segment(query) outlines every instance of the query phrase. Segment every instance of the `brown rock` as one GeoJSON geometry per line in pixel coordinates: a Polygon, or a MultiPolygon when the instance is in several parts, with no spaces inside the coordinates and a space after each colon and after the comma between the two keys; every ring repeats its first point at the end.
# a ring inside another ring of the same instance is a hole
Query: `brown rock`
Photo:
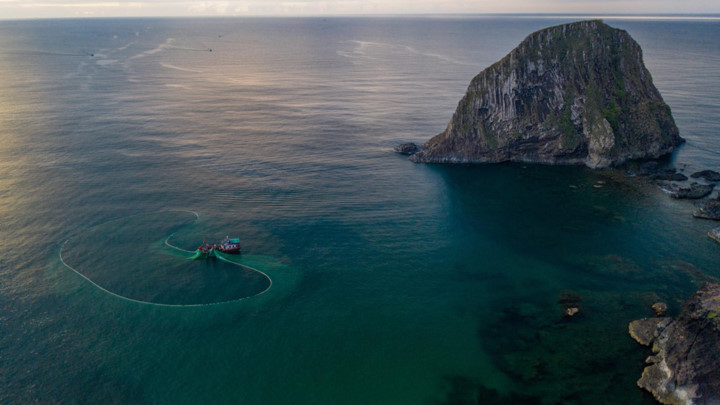
{"type": "Polygon", "coordinates": [[[567,308],[565,311],[566,316],[571,317],[579,313],[579,308],[575,307],[569,307],[571,308],[567,308]]]}
{"type": "Polygon", "coordinates": [[[666,306],[668,305],[663,302],[655,302],[651,307],[651,309],[655,312],[656,316],[660,317],[664,316],[667,311],[668,307],[666,306]]]}
{"type": "Polygon", "coordinates": [[[657,337],[659,328],[658,326],[665,318],[643,318],[645,319],[636,320],[629,323],[629,332],[632,337],[642,345],[649,346],[657,337]]]}
{"type": "Polygon", "coordinates": [[[657,354],[648,358],[649,365],[644,371],[637,385],[652,393],[658,401],[664,404],[676,404],[695,405],[720,404],[720,317],[720,284],[708,283],[695,293],[684,306],[678,319],[666,318],[651,318],[630,322],[629,329],[631,336],[643,345],[653,345],[653,351],[657,354]]]}

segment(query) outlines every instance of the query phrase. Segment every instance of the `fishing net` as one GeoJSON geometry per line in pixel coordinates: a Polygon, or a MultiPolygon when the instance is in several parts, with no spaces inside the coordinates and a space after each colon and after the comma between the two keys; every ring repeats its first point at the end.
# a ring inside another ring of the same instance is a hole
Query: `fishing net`
{"type": "Polygon", "coordinates": [[[188,211],[166,211],[134,216],[101,224],[67,240],[60,251],[62,263],[93,285],[114,296],[136,302],[161,305],[182,306],[204,305],[235,301],[260,294],[268,290],[272,282],[266,274],[259,270],[241,264],[242,258],[217,252],[214,258],[208,258],[192,246],[179,246],[174,244],[174,240],[191,240],[193,234],[202,235],[203,231],[196,214],[188,211]]]}

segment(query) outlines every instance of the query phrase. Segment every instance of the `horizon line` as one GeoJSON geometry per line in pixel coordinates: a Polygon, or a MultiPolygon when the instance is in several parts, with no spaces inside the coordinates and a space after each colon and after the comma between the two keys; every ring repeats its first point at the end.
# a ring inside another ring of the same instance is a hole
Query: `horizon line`
{"type": "Polygon", "coordinates": [[[298,14],[292,15],[288,14],[282,15],[272,14],[202,15],[193,16],[183,15],[158,15],[136,16],[83,16],[61,17],[40,17],[0,18],[0,21],[28,21],[51,20],[91,20],[132,19],[210,19],[275,18],[279,19],[300,18],[393,18],[434,17],[464,17],[468,18],[477,17],[534,17],[545,18],[622,19],[673,20],[720,21],[720,13],[624,13],[620,14],[606,13],[511,13],[499,12],[497,13],[376,13],[318,14],[298,14]]]}

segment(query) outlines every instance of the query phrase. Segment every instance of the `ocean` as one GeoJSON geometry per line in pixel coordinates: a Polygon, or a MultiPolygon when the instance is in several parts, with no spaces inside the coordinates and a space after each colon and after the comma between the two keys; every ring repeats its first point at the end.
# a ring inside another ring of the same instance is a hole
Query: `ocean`
{"type": "MultiPolygon", "coordinates": [[[[480,404],[653,404],[652,397],[635,386],[650,351],[628,337],[627,322],[652,315],[649,305],[664,300],[674,315],[703,281],[720,276],[720,247],[705,235],[714,223],[693,218],[694,202],[675,200],[641,177],[629,177],[624,170],[514,164],[455,166],[414,164],[392,151],[399,142],[423,142],[444,129],[473,76],[508,53],[531,31],[579,19],[571,16],[430,16],[426,17],[318,18],[99,19],[0,21],[0,403],[11,403],[480,404]],[[163,242],[187,249],[235,235],[243,241],[243,268],[214,260],[189,262],[163,242]],[[572,319],[562,315],[567,301],[581,309],[572,319]]],[[[720,103],[720,23],[719,19],[610,18],[605,22],[628,31],[642,46],[647,66],[687,142],[664,162],[687,174],[704,169],[720,170],[720,103]]]]}

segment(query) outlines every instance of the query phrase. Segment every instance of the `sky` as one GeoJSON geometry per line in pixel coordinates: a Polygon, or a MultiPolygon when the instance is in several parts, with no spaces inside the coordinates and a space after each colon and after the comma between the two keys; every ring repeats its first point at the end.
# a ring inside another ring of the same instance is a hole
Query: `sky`
{"type": "Polygon", "coordinates": [[[400,14],[465,14],[504,13],[560,13],[601,15],[608,14],[720,14],[720,1],[716,0],[223,0],[213,1],[165,0],[0,0],[0,19],[64,18],[69,17],[122,17],[155,16],[310,16],[400,14]]]}

